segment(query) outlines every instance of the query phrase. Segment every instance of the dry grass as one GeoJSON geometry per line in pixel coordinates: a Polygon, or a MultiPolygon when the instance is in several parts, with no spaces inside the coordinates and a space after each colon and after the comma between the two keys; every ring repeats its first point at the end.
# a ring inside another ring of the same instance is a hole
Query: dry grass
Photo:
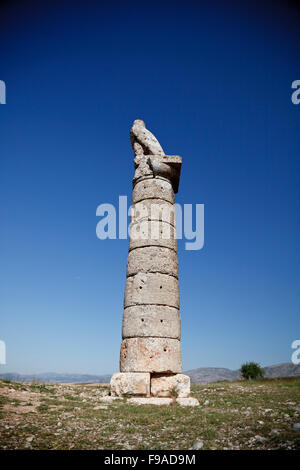
{"type": "Polygon", "coordinates": [[[195,408],[175,406],[136,406],[128,404],[125,400],[117,400],[110,403],[101,400],[108,396],[109,386],[101,384],[24,384],[0,381],[0,449],[152,449],[188,449],[199,439],[203,441],[203,449],[300,449],[300,431],[293,429],[293,424],[300,421],[300,379],[295,379],[265,380],[250,383],[246,382],[221,383],[192,387],[192,393],[200,402],[200,407],[195,408]]]}

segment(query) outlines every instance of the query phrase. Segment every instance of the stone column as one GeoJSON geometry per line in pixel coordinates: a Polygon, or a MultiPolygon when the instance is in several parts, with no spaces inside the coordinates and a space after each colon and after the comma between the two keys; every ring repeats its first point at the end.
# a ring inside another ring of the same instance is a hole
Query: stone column
{"type": "Polygon", "coordinates": [[[113,376],[111,382],[111,395],[128,394],[138,396],[168,397],[173,395],[180,397],[189,397],[190,381],[188,377],[181,374],[181,349],[180,338],[181,334],[179,304],[178,268],[174,193],[178,191],[181,165],[181,158],[177,156],[166,156],[155,137],[145,127],[143,121],[135,121],[131,133],[131,141],[135,154],[135,175],[133,181],[133,186],[129,249],[127,265],[127,276],[125,292],[120,359],[120,373],[113,376]]]}

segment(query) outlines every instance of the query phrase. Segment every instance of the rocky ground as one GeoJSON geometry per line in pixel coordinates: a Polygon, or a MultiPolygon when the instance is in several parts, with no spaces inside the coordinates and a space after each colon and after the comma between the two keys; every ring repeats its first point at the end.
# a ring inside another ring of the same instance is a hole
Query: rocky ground
{"type": "Polygon", "coordinates": [[[265,380],[253,382],[224,382],[192,387],[192,395],[200,401],[200,407],[182,407],[176,404],[169,406],[138,406],[127,403],[127,398],[114,400],[109,394],[109,386],[102,384],[60,384],[24,383],[0,381],[0,449],[172,449],[300,449],[300,378],[265,380]]]}

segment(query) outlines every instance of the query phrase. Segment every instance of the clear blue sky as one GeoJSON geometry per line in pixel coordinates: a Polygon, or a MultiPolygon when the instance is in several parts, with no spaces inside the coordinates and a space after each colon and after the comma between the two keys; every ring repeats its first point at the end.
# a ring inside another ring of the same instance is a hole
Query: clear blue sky
{"type": "Polygon", "coordinates": [[[185,251],[183,241],[179,242],[183,369],[210,366],[238,368],[243,361],[254,360],[264,365],[291,360],[291,341],[300,337],[299,306],[299,246],[300,234],[299,213],[300,191],[299,187],[300,107],[291,103],[291,82],[300,78],[299,12],[293,2],[233,2],[181,2],[17,2],[12,1],[1,7],[0,78],[7,83],[7,105],[0,105],[1,201],[1,264],[0,268],[1,314],[0,337],[7,344],[7,365],[0,370],[24,373],[47,371],[108,374],[118,370],[128,240],[99,241],[96,237],[96,207],[103,202],[116,204],[120,195],[131,195],[133,156],[129,141],[129,132],[133,119],[142,118],[160,141],[167,154],[181,155],[184,161],[177,203],[205,203],[205,247],[199,251],[185,251]]]}

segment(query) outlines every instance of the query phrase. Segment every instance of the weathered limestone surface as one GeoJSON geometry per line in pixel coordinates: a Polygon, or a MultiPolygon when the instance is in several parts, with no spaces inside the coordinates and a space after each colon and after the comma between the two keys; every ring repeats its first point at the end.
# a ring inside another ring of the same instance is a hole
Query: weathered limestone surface
{"type": "Polygon", "coordinates": [[[153,376],[151,379],[151,396],[158,397],[172,397],[172,390],[176,390],[178,398],[184,398],[189,397],[190,393],[190,377],[186,375],[182,374],[175,374],[177,375],[161,376],[153,376]]]}
{"type": "Polygon", "coordinates": [[[174,227],[168,223],[157,221],[151,221],[143,220],[135,224],[130,224],[130,228],[129,251],[139,247],[152,246],[159,246],[177,250],[177,245],[176,232],[174,227]]]}
{"type": "Polygon", "coordinates": [[[131,215],[130,222],[133,224],[139,222],[144,219],[151,220],[156,220],[169,223],[175,227],[175,206],[171,203],[161,199],[147,199],[142,201],[138,202],[131,207],[131,215]]]}
{"type": "Polygon", "coordinates": [[[171,183],[165,180],[151,177],[151,179],[146,179],[137,183],[133,189],[132,198],[132,205],[140,201],[147,199],[161,199],[174,204],[174,192],[171,183]]]}
{"type": "Polygon", "coordinates": [[[178,281],[175,277],[164,274],[156,273],[139,273],[135,275],[127,278],[125,294],[124,306],[127,307],[135,305],[152,304],[165,305],[177,308],[179,309],[179,290],[178,281]]]}
{"type": "Polygon", "coordinates": [[[175,402],[181,406],[193,406],[191,407],[199,406],[199,403],[197,399],[191,397],[187,398],[176,398],[178,399],[174,400],[171,398],[160,398],[156,397],[144,398],[140,397],[142,398],[131,398],[127,400],[127,402],[136,405],[156,405],[160,406],[163,405],[167,406],[171,405],[175,402]]]}
{"type": "Polygon", "coordinates": [[[180,317],[179,310],[173,307],[158,305],[139,305],[126,308],[124,310],[122,329],[122,338],[139,337],[160,337],[180,339],[180,334],[181,330],[180,323],[180,317]]]}
{"type": "Polygon", "coordinates": [[[135,405],[171,405],[173,402],[174,401],[170,398],[159,398],[152,397],[148,398],[131,398],[126,401],[128,402],[135,405]]]}
{"type": "Polygon", "coordinates": [[[147,273],[162,273],[178,277],[178,260],[176,252],[164,247],[150,246],[148,247],[141,247],[129,252],[127,264],[127,276],[131,276],[140,272],[147,273]]]}
{"type": "Polygon", "coordinates": [[[121,396],[125,394],[148,397],[150,396],[150,373],[133,373],[119,373],[113,374],[110,384],[110,390],[112,396],[121,396]]]}
{"type": "Polygon", "coordinates": [[[192,397],[187,397],[189,398],[177,398],[176,401],[179,405],[184,406],[199,406],[199,401],[197,399],[192,397]]]}
{"type": "Polygon", "coordinates": [[[153,172],[153,176],[157,178],[165,178],[169,180],[172,184],[172,186],[174,193],[177,193],[179,184],[181,165],[181,157],[173,155],[172,156],[168,155],[158,155],[152,154],[154,155],[149,155],[148,162],[149,166],[153,172]]]}
{"type": "Polygon", "coordinates": [[[144,121],[140,120],[135,120],[131,129],[130,134],[130,138],[133,149],[136,156],[144,156],[145,154],[158,155],[164,156],[164,152],[159,142],[153,134],[147,129],[146,129],[144,121]]]}
{"type": "Polygon", "coordinates": [[[176,339],[147,337],[139,337],[137,338],[130,338],[122,340],[120,355],[120,368],[121,372],[136,372],[181,373],[181,360],[180,341],[176,339]]]}

